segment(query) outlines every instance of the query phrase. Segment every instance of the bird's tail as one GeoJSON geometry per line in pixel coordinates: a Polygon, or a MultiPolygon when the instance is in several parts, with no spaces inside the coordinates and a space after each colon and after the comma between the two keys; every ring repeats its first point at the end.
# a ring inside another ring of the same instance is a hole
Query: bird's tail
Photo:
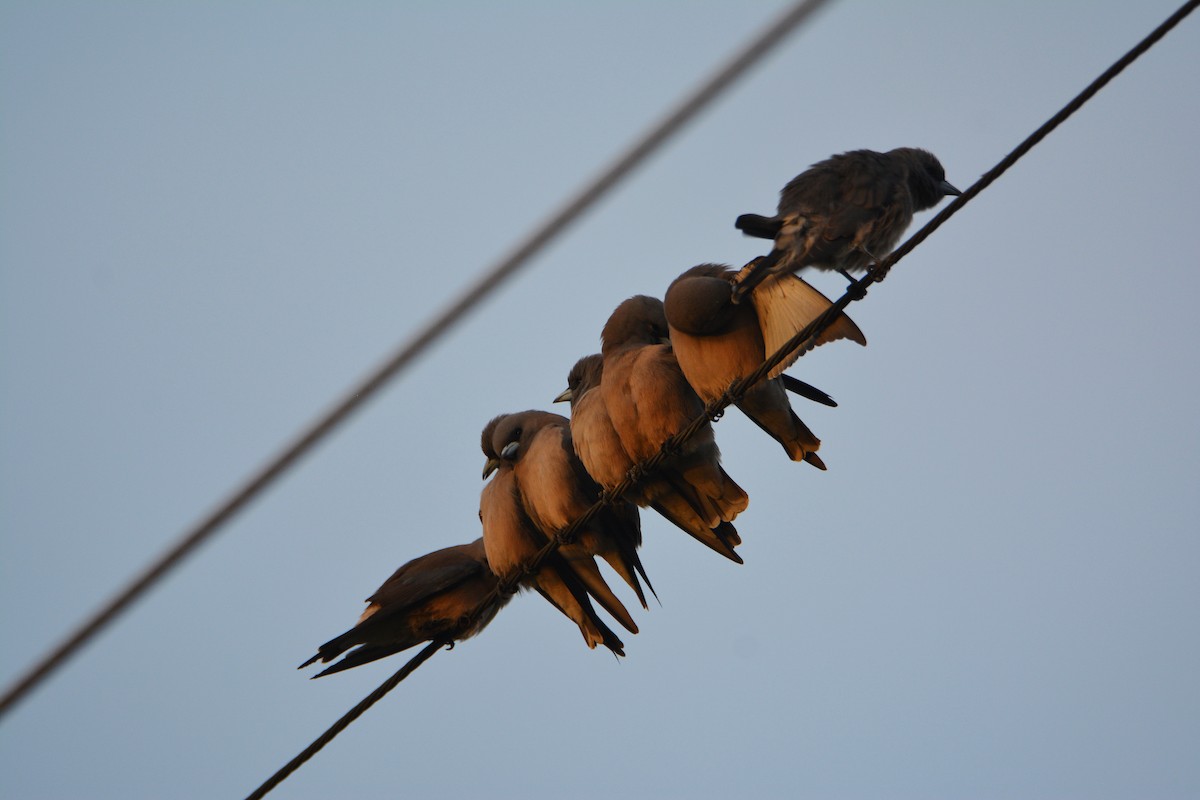
{"type": "Polygon", "coordinates": [[[607,544],[600,544],[591,552],[602,557],[636,594],[643,608],[649,608],[639,579],[639,575],[657,599],[653,586],[647,577],[637,550],[642,540],[640,518],[636,507],[632,502],[618,503],[599,515],[594,521],[607,544]]]}
{"type": "Polygon", "coordinates": [[[638,634],[638,628],[631,615],[613,592],[604,579],[591,555],[579,546],[565,546],[559,549],[565,559],[591,596],[620,624],[631,633],[638,634]]]}
{"type": "Polygon", "coordinates": [[[361,647],[352,651],[339,661],[313,676],[314,679],[333,674],[387,657],[411,647],[418,642],[413,641],[400,644],[393,644],[361,647]]]}
{"type": "Polygon", "coordinates": [[[600,643],[620,657],[624,655],[623,644],[616,634],[601,619],[590,602],[586,588],[578,576],[569,566],[560,553],[555,552],[549,555],[546,563],[534,578],[536,589],[553,605],[577,624],[589,648],[593,649],[600,643]]]}
{"type": "Polygon", "coordinates": [[[751,237],[774,240],[782,227],[782,221],[777,217],[767,217],[756,214],[743,214],[736,219],[734,227],[751,237]]]}
{"type": "Polygon", "coordinates": [[[657,596],[650,582],[646,576],[639,557],[632,548],[628,548],[628,552],[623,548],[619,550],[615,548],[603,552],[599,554],[636,594],[641,605],[645,609],[649,608],[638,575],[645,581],[647,586],[657,599],[657,596]]]}
{"type": "Polygon", "coordinates": [[[677,527],[717,553],[739,564],[743,563],[743,559],[733,550],[741,540],[731,523],[722,523],[714,528],[709,526],[701,520],[683,497],[677,494],[668,492],[659,495],[648,505],[677,527]]]}
{"type": "Polygon", "coordinates": [[[718,465],[708,458],[700,458],[681,466],[681,479],[699,499],[700,507],[703,511],[710,527],[715,527],[722,522],[731,522],[748,506],[749,500],[747,493],[718,465]]]}
{"type": "Polygon", "coordinates": [[[346,651],[355,646],[362,643],[361,634],[357,626],[321,645],[316,654],[300,665],[297,669],[303,669],[318,661],[329,662],[336,658],[346,651]]]}
{"type": "Polygon", "coordinates": [[[807,455],[816,452],[820,447],[821,441],[795,413],[790,404],[782,381],[767,381],[757,385],[745,395],[737,405],[742,412],[783,447],[793,461],[805,461],[807,455]]]}

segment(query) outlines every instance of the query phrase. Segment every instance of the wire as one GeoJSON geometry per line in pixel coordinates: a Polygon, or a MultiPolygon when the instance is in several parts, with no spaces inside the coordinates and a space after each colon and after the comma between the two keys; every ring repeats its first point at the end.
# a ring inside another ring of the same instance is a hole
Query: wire
{"type": "Polygon", "coordinates": [[[372,705],[390,691],[442,647],[446,643],[439,641],[433,641],[420,651],[392,676],[342,717],[321,736],[248,796],[246,800],[259,800],[263,797],[322,748],[339,733],[347,727],[372,705]]]}
{"type": "Polygon", "coordinates": [[[0,699],[0,718],[10,709],[228,521],[437,340],[607,193],[794,30],[829,0],[799,0],[777,18],[594,179],[473,284],[414,337],[399,347],[392,355],[350,391],[186,533],[176,543],[13,684],[0,699]]]}
{"type": "Polygon", "coordinates": [[[1096,94],[1115,77],[1162,38],[1180,22],[1195,10],[1200,0],[1189,0],[1128,52],[1114,63],[1045,123],[1023,141],[997,164],[937,215],[901,246],[892,252],[883,262],[883,273],[919,244],[963,206],[981,192],[1096,94]]]}
{"type": "MultiPolygon", "coordinates": [[[[869,286],[881,280],[892,266],[910,252],[959,209],[982,191],[1125,68],[1160,39],[1199,5],[1200,0],[1190,0],[1127,53],[970,187],[956,200],[887,257],[873,266],[825,311],[798,332],[749,375],[736,381],[685,428],[664,442],[657,454],[631,468],[622,482],[603,493],[598,501],[569,525],[554,536],[526,565],[522,573],[501,581],[460,624],[460,630],[468,627],[481,612],[501,594],[513,594],[523,577],[536,573],[541,563],[560,546],[571,542],[579,529],[604,507],[617,501],[644,476],[651,472],[712,419],[717,418],[724,409],[741,399],[744,393],[800,347],[800,356],[809,349],[806,344],[820,335],[850,303],[863,299],[869,286]]],[[[250,795],[246,800],[258,800],[329,742],[352,721],[396,686],[446,643],[437,641],[431,643],[294,759],[250,795]]]]}

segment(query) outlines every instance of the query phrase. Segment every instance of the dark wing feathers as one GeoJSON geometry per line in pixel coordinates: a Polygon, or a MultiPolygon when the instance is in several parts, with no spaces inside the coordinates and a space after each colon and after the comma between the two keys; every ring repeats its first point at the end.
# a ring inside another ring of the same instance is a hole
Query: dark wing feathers
{"type": "Polygon", "coordinates": [[[381,606],[381,610],[410,607],[477,575],[485,568],[478,561],[466,560],[457,554],[451,555],[443,549],[414,560],[400,567],[366,602],[381,606]]]}

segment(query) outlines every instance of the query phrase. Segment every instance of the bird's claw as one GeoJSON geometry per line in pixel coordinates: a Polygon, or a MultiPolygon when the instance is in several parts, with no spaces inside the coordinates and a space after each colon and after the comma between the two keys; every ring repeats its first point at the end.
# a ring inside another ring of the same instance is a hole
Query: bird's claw
{"type": "Polygon", "coordinates": [[[856,279],[851,276],[844,270],[838,270],[848,281],[846,292],[852,300],[857,301],[862,300],[867,295],[867,290],[862,281],[856,279]]]}

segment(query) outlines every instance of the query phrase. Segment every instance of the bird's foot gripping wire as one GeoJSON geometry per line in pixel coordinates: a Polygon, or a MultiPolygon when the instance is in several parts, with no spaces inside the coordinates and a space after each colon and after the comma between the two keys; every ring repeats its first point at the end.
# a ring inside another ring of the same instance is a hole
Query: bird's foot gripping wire
{"type": "Polygon", "coordinates": [[[863,286],[863,282],[853,277],[845,270],[839,269],[838,272],[847,280],[848,284],[846,292],[855,302],[861,300],[867,295],[867,289],[863,286]]]}
{"type": "Polygon", "coordinates": [[[857,249],[869,257],[872,262],[868,272],[873,276],[873,282],[882,282],[890,271],[891,265],[881,266],[884,259],[863,246],[859,245],[857,249]]]}

